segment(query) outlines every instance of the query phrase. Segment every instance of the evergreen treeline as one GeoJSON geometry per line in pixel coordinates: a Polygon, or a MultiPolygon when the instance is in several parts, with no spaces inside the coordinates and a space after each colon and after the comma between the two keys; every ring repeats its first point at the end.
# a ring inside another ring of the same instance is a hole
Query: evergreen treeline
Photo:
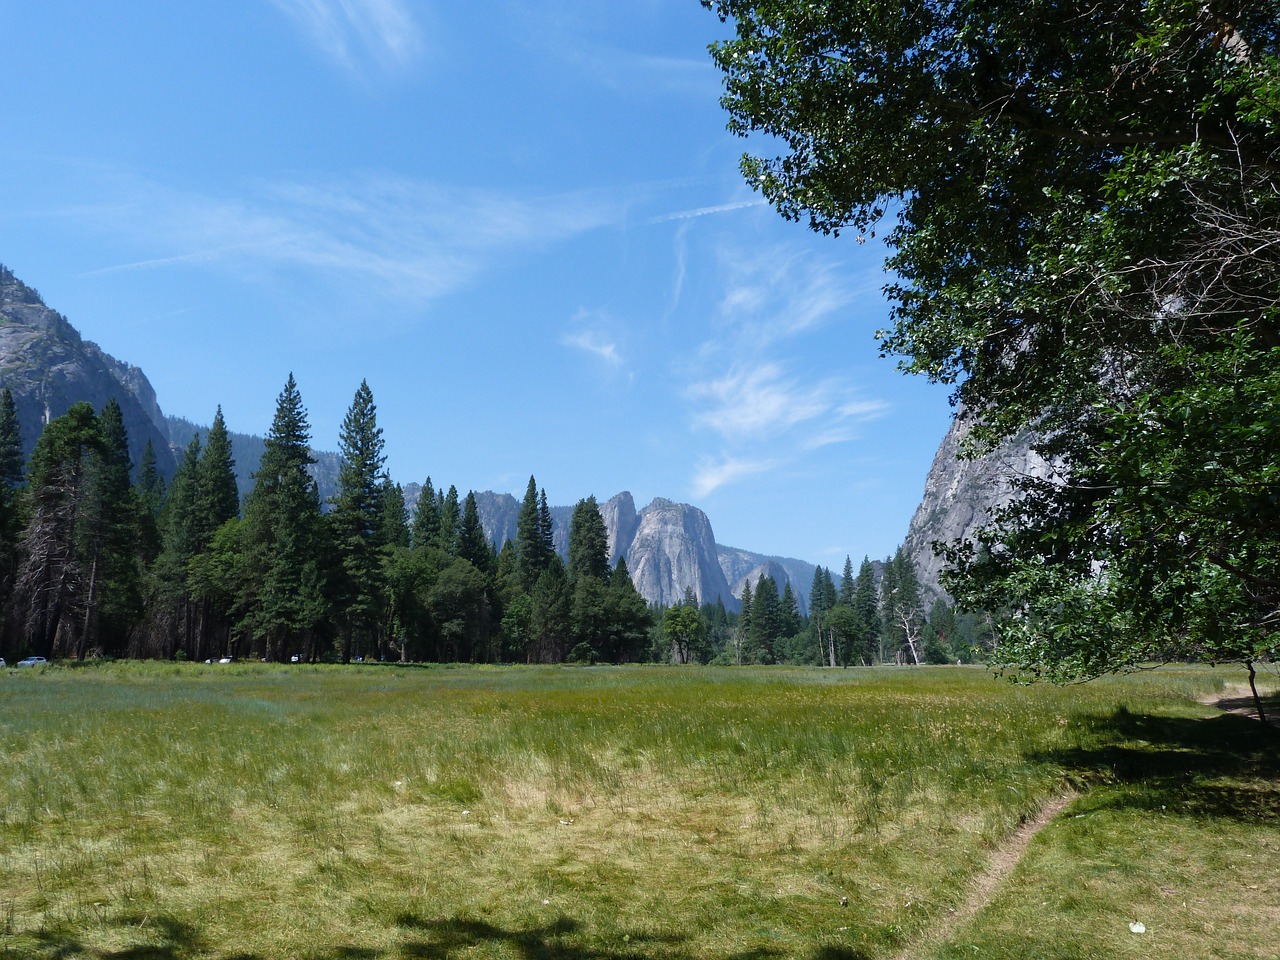
{"type": "Polygon", "coordinates": [[[24,471],[13,397],[0,391],[0,588],[4,653],[64,658],[95,656],[193,659],[248,658],[272,661],[615,662],[823,663],[944,662],[965,658],[972,631],[942,603],[924,617],[914,567],[902,552],[885,562],[880,585],[867,560],[855,578],[848,561],[838,590],[829,570],[817,569],[811,596],[811,617],[801,617],[792,587],[764,577],[746,589],[738,614],[717,602],[700,605],[690,589],[681,604],[653,611],[634,587],[624,559],[609,568],[607,531],[594,496],[578,502],[572,514],[566,558],[556,554],[546,493],[531,476],[518,516],[516,536],[496,550],[482,529],[475,495],[425,484],[411,519],[400,487],[387,474],[373,393],[362,381],[340,429],[338,490],[323,504],[311,473],[310,427],[292,374],[281,392],[252,487],[240,501],[229,433],[219,408],[206,435],[193,434],[166,489],[150,446],[136,468],[131,464],[120,407],[112,400],[99,412],[82,402],[46,426],[24,471]]]}

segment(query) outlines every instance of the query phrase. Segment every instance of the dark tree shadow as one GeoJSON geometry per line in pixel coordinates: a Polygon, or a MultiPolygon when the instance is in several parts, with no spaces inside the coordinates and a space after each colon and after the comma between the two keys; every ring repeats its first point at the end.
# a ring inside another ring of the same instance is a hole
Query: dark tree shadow
{"type": "Polygon", "coordinates": [[[1102,802],[1108,807],[1147,810],[1171,809],[1189,815],[1271,824],[1280,822],[1280,732],[1241,715],[1227,714],[1209,719],[1175,718],[1132,713],[1122,707],[1110,715],[1085,719],[1085,746],[1039,753],[1031,758],[1064,767],[1087,786],[1104,783],[1141,786],[1142,790],[1110,791],[1102,802]]]}
{"type": "MultiPolygon", "coordinates": [[[[1240,696],[1224,697],[1214,701],[1214,705],[1223,710],[1256,718],[1256,703],[1251,694],[1240,696]]],[[[1280,692],[1260,696],[1266,718],[1269,725],[1280,728],[1280,692]]]]}
{"type": "MultiPolygon", "coordinates": [[[[673,960],[691,960],[691,955],[683,945],[687,938],[675,935],[656,935],[640,931],[623,932],[627,939],[625,947],[606,949],[566,944],[561,938],[579,931],[581,927],[577,921],[563,916],[544,926],[525,929],[507,929],[485,922],[459,918],[427,919],[412,915],[403,915],[397,920],[401,927],[425,935],[426,939],[402,946],[400,955],[425,960],[449,960],[485,943],[501,943],[513,948],[523,960],[673,960]]],[[[807,960],[867,960],[866,955],[856,950],[827,946],[806,955],[807,960]]],[[[721,960],[775,960],[784,956],[782,951],[770,948],[757,948],[725,955],[721,960]]]]}
{"type": "MultiPolygon", "coordinates": [[[[486,944],[500,944],[512,949],[523,960],[692,960],[684,936],[622,931],[627,941],[616,948],[587,947],[565,941],[584,930],[579,922],[563,915],[548,924],[527,928],[506,928],[487,922],[457,917],[430,919],[408,914],[397,917],[393,924],[410,936],[386,951],[345,944],[297,954],[298,960],[452,960],[486,944]]],[[[213,955],[222,960],[265,960],[258,954],[245,953],[223,956],[216,947],[211,947],[196,927],[170,918],[147,916],[145,921],[161,930],[161,943],[108,951],[93,949],[64,934],[45,932],[35,935],[36,949],[18,954],[0,944],[0,960],[69,960],[74,957],[96,960],[203,960],[213,955]]],[[[867,960],[867,955],[854,949],[824,945],[804,955],[804,960],[867,960]]],[[[786,955],[780,950],[766,947],[726,954],[717,960],[779,960],[786,955]]],[[[144,916],[122,918],[119,925],[140,926],[144,916]]]]}
{"type": "MultiPolygon", "coordinates": [[[[21,956],[25,960],[62,960],[73,957],[97,960],[189,960],[210,955],[210,946],[196,926],[162,914],[144,914],[130,913],[114,919],[114,926],[137,928],[146,927],[159,934],[159,943],[137,945],[115,950],[93,949],[58,931],[40,931],[31,935],[36,949],[19,954],[7,948],[0,948],[0,960],[21,956]]],[[[257,954],[237,954],[224,960],[263,960],[257,954]]]]}
{"type": "Polygon", "coordinates": [[[581,925],[570,917],[561,916],[547,925],[525,929],[506,929],[486,922],[459,918],[427,919],[412,915],[403,915],[396,920],[399,926],[427,936],[427,940],[407,945],[401,949],[405,956],[430,960],[444,960],[483,943],[502,943],[511,946],[526,960],[586,960],[593,957],[602,960],[636,960],[659,955],[676,958],[682,955],[678,945],[681,938],[654,938],[639,932],[628,934],[628,945],[622,950],[605,950],[589,949],[564,943],[561,938],[578,932],[581,925]],[[645,946],[662,947],[657,953],[645,951],[645,946]]]}

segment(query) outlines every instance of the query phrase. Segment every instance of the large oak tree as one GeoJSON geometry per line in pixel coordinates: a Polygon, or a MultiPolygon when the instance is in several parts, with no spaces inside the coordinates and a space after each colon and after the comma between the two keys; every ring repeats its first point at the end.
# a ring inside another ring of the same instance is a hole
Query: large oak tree
{"type": "Polygon", "coordinates": [[[967,604],[1007,612],[998,650],[1012,661],[1057,678],[1091,676],[1153,657],[1198,655],[1247,662],[1275,653],[1280,596],[1280,4],[1277,0],[1016,0],[770,0],[703,0],[734,25],[736,37],[712,47],[725,79],[731,130],[760,135],[774,155],[744,157],[744,174],[785,216],[887,243],[892,323],[878,335],[883,352],[901,356],[904,369],[953,385],[962,414],[974,420],[972,455],[1030,428],[1057,471],[1050,478],[1021,480],[1023,496],[972,542],[949,545],[950,589],[967,604]]]}

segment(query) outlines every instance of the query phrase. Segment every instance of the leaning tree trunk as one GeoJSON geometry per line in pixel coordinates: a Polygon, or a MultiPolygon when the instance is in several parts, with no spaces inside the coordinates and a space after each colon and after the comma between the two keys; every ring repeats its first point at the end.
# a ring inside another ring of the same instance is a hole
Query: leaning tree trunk
{"type": "Polygon", "coordinates": [[[1262,700],[1259,694],[1256,684],[1256,672],[1252,661],[1247,661],[1246,664],[1249,674],[1249,683],[1259,720],[1266,725],[1267,719],[1262,700]]]}

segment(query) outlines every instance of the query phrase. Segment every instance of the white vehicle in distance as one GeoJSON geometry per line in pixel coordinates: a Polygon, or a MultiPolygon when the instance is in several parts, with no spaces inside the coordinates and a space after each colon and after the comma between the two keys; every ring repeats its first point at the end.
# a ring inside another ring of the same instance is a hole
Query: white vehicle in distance
{"type": "Polygon", "coordinates": [[[28,667],[46,664],[47,662],[46,658],[37,656],[31,656],[17,662],[16,667],[28,667]]]}

